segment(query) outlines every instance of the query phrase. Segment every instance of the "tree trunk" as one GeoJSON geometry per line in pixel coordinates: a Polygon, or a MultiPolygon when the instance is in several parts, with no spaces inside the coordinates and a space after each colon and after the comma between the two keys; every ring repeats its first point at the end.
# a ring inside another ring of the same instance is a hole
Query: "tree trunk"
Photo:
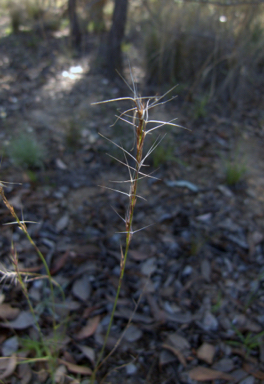
{"type": "Polygon", "coordinates": [[[128,4],[128,0],[115,0],[114,13],[113,11],[112,26],[108,38],[108,43],[106,49],[106,68],[108,77],[113,78],[117,76],[116,70],[121,73],[122,71],[122,59],[121,44],[123,40],[124,36],[125,29],[127,16],[128,4]]]}
{"type": "Polygon", "coordinates": [[[93,32],[96,33],[101,33],[105,31],[104,15],[103,11],[106,4],[107,0],[92,0],[91,6],[90,9],[90,20],[92,21],[93,25],[93,32]]]}
{"type": "Polygon", "coordinates": [[[77,16],[76,9],[76,0],[68,0],[68,9],[70,25],[70,37],[72,49],[73,48],[79,49],[81,44],[81,34],[77,16]]]}

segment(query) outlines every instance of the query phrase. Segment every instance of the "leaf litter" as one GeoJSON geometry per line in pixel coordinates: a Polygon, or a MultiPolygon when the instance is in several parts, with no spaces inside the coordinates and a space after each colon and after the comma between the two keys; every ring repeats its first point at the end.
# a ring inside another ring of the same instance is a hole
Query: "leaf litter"
{"type": "MultiPolygon", "coordinates": [[[[249,177],[246,185],[236,188],[225,185],[218,156],[227,154],[215,138],[223,136],[232,149],[238,139],[232,128],[232,120],[227,118],[224,126],[217,122],[201,122],[193,132],[177,132],[177,141],[173,133],[167,133],[173,145],[173,157],[180,159],[179,163],[166,159],[154,176],[158,178],[141,179],[139,195],[147,196],[147,202],[139,201],[135,216],[135,229],[146,228],[136,234],[130,254],[125,282],[117,308],[113,333],[113,346],[133,313],[136,301],[148,279],[148,285],[133,319],[132,331],[127,330],[129,348],[124,352],[121,344],[109,361],[106,370],[131,361],[131,355],[141,358],[136,373],[140,382],[148,376],[151,383],[169,382],[183,373],[189,372],[193,381],[229,380],[237,373],[238,383],[244,379],[244,373],[262,381],[263,370],[259,343],[244,344],[263,331],[263,267],[264,263],[263,222],[264,213],[261,196],[262,158],[255,149],[260,147],[260,131],[254,120],[248,117],[244,133],[253,144],[250,156],[261,171],[253,180],[249,177]],[[228,374],[213,368],[213,364],[227,362],[231,370],[228,374]],[[183,339],[172,340],[168,337],[175,334],[183,339]],[[147,228],[150,222],[156,224],[147,228]]],[[[51,258],[51,270],[54,277],[62,282],[70,320],[66,319],[67,346],[76,363],[70,363],[63,359],[57,363],[70,371],[88,375],[98,350],[97,335],[104,332],[113,303],[107,299],[115,296],[115,282],[119,275],[120,244],[123,228],[110,206],[124,218],[125,214],[124,196],[117,196],[111,191],[103,192],[95,185],[103,185],[109,172],[114,180],[127,179],[127,175],[113,162],[113,158],[106,159],[102,154],[107,144],[96,133],[95,127],[101,126],[103,135],[115,140],[106,124],[102,124],[102,114],[94,115],[88,132],[96,138],[92,145],[85,136],[76,155],[64,149],[62,138],[45,125],[52,115],[59,119],[63,107],[59,98],[52,99],[48,96],[38,103],[38,107],[43,116],[43,133],[48,132],[50,152],[57,156],[47,156],[44,170],[36,173],[39,177],[50,181],[48,187],[26,181],[21,194],[18,186],[10,185],[9,196],[17,207],[23,206],[26,221],[42,222],[31,229],[45,255],[51,258]]],[[[34,328],[34,321],[28,312],[20,291],[5,278],[3,291],[6,297],[0,307],[2,343],[12,337],[12,329],[23,334],[34,328]]],[[[88,102],[109,93],[109,85],[105,85],[100,77],[87,76],[72,87],[71,96],[64,92],[57,78],[53,84],[55,94],[62,94],[67,106],[74,101],[80,115],[90,112],[88,102]]],[[[17,248],[21,270],[43,274],[42,269],[30,245],[28,246],[18,229],[2,229],[0,238],[2,259],[6,268],[10,267],[9,255],[12,236],[17,248]]],[[[46,304],[47,286],[39,285],[35,303],[40,322],[45,330],[50,327],[50,307],[46,304]]],[[[27,88],[27,99],[33,103],[24,113],[23,119],[38,132],[39,122],[36,118],[34,91],[27,88]]],[[[170,111],[169,105],[162,112],[169,122],[177,113],[180,124],[188,120],[175,103],[170,111]]],[[[7,159],[6,168],[9,181],[21,180],[21,173],[17,173],[7,159]]],[[[127,382],[126,371],[114,372],[113,382],[127,382]]],[[[28,82],[16,83],[19,106],[26,86],[28,82]]],[[[11,368],[2,374],[11,376],[16,369],[15,359],[7,358],[11,368]]],[[[4,209],[0,211],[2,223],[10,221],[4,209]]],[[[107,152],[118,158],[118,146],[110,153],[110,143],[107,152]]],[[[71,117],[71,108],[64,108],[65,119],[71,117]]],[[[10,134],[3,129],[4,140],[10,134]]],[[[153,120],[159,121],[163,119],[153,116],[153,120]]],[[[66,369],[60,367],[62,377],[66,369]]]]}

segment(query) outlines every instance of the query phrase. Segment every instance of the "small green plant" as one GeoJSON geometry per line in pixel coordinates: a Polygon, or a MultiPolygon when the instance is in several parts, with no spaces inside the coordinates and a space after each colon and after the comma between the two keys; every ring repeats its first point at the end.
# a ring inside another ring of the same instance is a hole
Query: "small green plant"
{"type": "Polygon", "coordinates": [[[33,170],[39,168],[43,167],[44,157],[44,149],[31,135],[22,134],[11,141],[9,149],[9,154],[11,158],[15,165],[27,169],[33,170]]]}
{"type": "Polygon", "coordinates": [[[175,157],[174,152],[175,147],[174,147],[173,143],[172,143],[167,140],[166,143],[163,142],[163,145],[156,148],[155,152],[153,153],[151,157],[152,159],[154,168],[156,168],[166,163],[171,161],[175,161],[175,157]],[[166,146],[167,147],[164,147],[164,143],[166,146]]]}
{"type": "Polygon", "coordinates": [[[233,186],[235,185],[243,179],[245,175],[247,170],[245,164],[240,162],[237,160],[230,160],[226,162],[225,167],[225,179],[228,186],[233,186]]]}
{"type": "Polygon", "coordinates": [[[34,358],[35,359],[47,359],[51,358],[50,353],[48,346],[41,341],[33,339],[29,337],[24,337],[19,340],[19,342],[21,346],[21,352],[29,352],[34,358]]]}
{"type": "Polygon", "coordinates": [[[28,171],[27,169],[27,175],[29,179],[29,180],[32,184],[36,184],[38,180],[38,178],[36,172],[33,171],[29,169],[28,171]]]}
{"type": "Polygon", "coordinates": [[[244,335],[235,327],[233,327],[234,330],[239,340],[232,340],[228,341],[228,344],[232,346],[241,348],[242,347],[246,352],[249,355],[254,349],[259,348],[262,343],[262,338],[264,335],[264,331],[254,335],[253,333],[249,332],[248,333],[244,335]]]}
{"type": "Polygon", "coordinates": [[[212,305],[211,309],[212,313],[217,313],[221,307],[222,303],[222,295],[221,291],[219,291],[217,296],[216,303],[213,305],[212,305]]]}
{"type": "Polygon", "coordinates": [[[194,119],[203,118],[205,118],[207,114],[206,107],[208,103],[209,99],[209,97],[210,96],[206,95],[202,97],[195,102],[194,111],[194,119]]]}
{"type": "Polygon", "coordinates": [[[195,235],[191,237],[190,248],[190,256],[194,256],[199,254],[203,247],[205,243],[205,239],[200,235],[195,235]]]}

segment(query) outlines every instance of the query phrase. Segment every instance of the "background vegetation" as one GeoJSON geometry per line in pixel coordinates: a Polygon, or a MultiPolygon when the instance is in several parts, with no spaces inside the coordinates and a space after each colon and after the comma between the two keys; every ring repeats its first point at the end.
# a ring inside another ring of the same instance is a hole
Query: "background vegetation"
{"type": "Polygon", "coordinates": [[[100,68],[112,67],[109,76],[114,77],[113,67],[121,69],[119,49],[131,56],[134,47],[140,49],[137,53],[139,62],[144,65],[146,83],[160,85],[166,83],[179,85],[178,90],[183,92],[186,100],[204,100],[208,103],[214,99],[225,103],[231,103],[232,108],[259,97],[260,87],[263,83],[264,61],[264,36],[263,32],[264,4],[259,2],[193,1],[163,0],[132,0],[128,2],[129,7],[120,8],[128,1],[86,0],[1,0],[5,11],[9,13],[10,27],[6,33],[16,33],[31,30],[40,30],[45,38],[45,30],[59,30],[69,26],[71,48],[80,52],[87,49],[87,35],[101,35],[97,42],[99,46],[96,67],[100,64],[100,68]],[[114,18],[113,9],[121,9],[114,18]],[[114,31],[123,42],[117,40],[114,31]],[[126,24],[125,39],[123,28],[126,24]],[[107,52],[109,45],[112,51],[107,52]],[[110,24],[113,16],[114,23],[110,24]]]}

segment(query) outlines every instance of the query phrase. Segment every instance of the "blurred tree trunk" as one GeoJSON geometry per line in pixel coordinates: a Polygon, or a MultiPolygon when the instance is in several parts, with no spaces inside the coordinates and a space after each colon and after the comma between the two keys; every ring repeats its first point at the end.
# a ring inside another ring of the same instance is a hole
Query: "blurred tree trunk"
{"type": "Polygon", "coordinates": [[[104,15],[103,11],[106,4],[107,0],[92,0],[91,5],[90,14],[90,18],[93,24],[93,32],[98,33],[104,32],[105,30],[104,15]]]}
{"type": "Polygon", "coordinates": [[[73,48],[79,49],[81,44],[81,33],[78,21],[76,9],[76,0],[68,0],[68,9],[70,25],[70,35],[72,49],[73,48]]]}
{"type": "Polygon", "coordinates": [[[122,59],[121,44],[123,40],[124,36],[127,16],[128,6],[128,0],[115,0],[115,4],[114,9],[111,29],[108,36],[107,43],[105,59],[105,66],[107,73],[108,77],[113,78],[117,76],[116,70],[122,73],[122,59]]]}

